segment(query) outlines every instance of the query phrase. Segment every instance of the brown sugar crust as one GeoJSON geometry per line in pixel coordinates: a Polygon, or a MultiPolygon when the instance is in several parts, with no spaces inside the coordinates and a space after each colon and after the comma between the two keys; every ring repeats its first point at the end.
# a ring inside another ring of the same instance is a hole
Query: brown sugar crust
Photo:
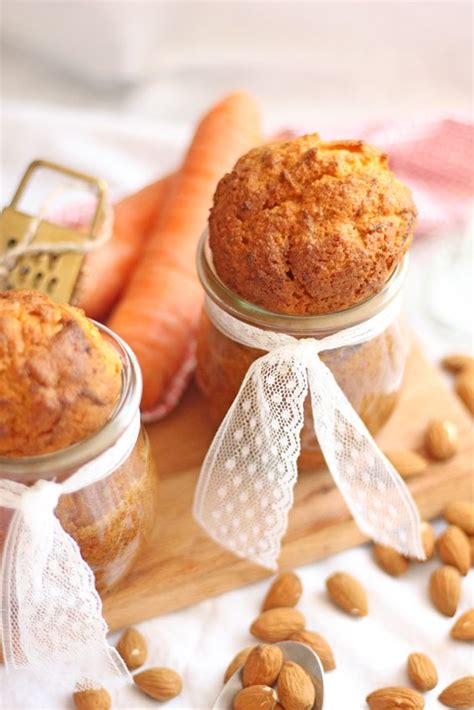
{"type": "Polygon", "coordinates": [[[247,300],[270,311],[291,314],[319,314],[343,309],[362,301],[379,291],[403,256],[411,242],[416,216],[416,210],[409,189],[391,172],[385,155],[361,141],[321,142],[317,135],[308,135],[297,139],[270,144],[254,149],[242,157],[231,172],[223,177],[216,190],[209,221],[210,244],[217,273],[229,288],[247,300]]]}
{"type": "Polygon", "coordinates": [[[0,293],[0,455],[15,457],[41,454],[64,448],[85,438],[101,427],[109,418],[119,398],[121,387],[121,361],[113,347],[104,340],[97,329],[85,316],[82,311],[68,305],[57,305],[41,294],[25,290],[0,293]]]}

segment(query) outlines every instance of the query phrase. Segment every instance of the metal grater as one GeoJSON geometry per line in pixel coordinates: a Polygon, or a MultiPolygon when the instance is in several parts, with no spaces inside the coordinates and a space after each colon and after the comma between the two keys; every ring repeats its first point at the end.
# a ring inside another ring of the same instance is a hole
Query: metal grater
{"type": "Polygon", "coordinates": [[[74,251],[72,246],[70,250],[49,253],[41,252],[41,244],[78,244],[97,239],[101,226],[105,220],[107,184],[102,180],[47,161],[37,160],[30,164],[21,180],[9,206],[5,207],[0,216],[0,258],[4,257],[8,252],[22,243],[29,230],[33,230],[34,235],[30,242],[31,246],[38,247],[38,251],[20,256],[14,262],[6,275],[0,279],[0,291],[15,289],[31,289],[45,293],[56,303],[74,302],[85,254],[83,251],[74,251]],[[64,176],[78,180],[88,185],[89,191],[93,190],[96,196],[96,203],[94,216],[89,227],[81,231],[45,220],[38,221],[38,215],[28,215],[16,209],[30,182],[34,172],[40,168],[54,171],[64,176]]]}

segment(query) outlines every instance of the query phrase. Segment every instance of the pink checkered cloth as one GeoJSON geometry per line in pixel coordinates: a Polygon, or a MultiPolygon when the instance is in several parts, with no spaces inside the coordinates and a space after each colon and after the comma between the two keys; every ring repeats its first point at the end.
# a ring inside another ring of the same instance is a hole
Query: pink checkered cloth
{"type": "Polygon", "coordinates": [[[391,169],[411,188],[419,213],[417,228],[417,234],[423,234],[451,230],[460,224],[464,224],[472,218],[472,200],[474,192],[474,124],[451,119],[444,120],[383,123],[370,125],[363,130],[361,138],[377,146],[389,155],[391,169]]]}
{"type": "MultiPolygon", "coordinates": [[[[474,125],[465,121],[449,119],[431,121],[421,120],[406,122],[379,122],[344,131],[338,130],[339,135],[355,135],[380,148],[389,155],[391,169],[411,188],[419,211],[417,236],[437,232],[446,232],[467,223],[472,217],[472,199],[474,192],[473,150],[474,140],[474,125]]],[[[144,421],[155,421],[164,417],[176,407],[195,369],[195,354],[196,336],[191,334],[186,356],[163,398],[152,411],[142,414],[144,421]]],[[[69,221],[81,222],[83,218],[69,214],[69,221]]],[[[294,131],[287,131],[288,135],[299,135],[294,131]]]]}
{"type": "MultiPolygon", "coordinates": [[[[444,120],[380,123],[375,123],[362,128],[358,135],[363,139],[377,146],[389,155],[391,168],[412,190],[419,212],[417,231],[419,235],[451,230],[469,221],[472,216],[472,200],[474,193],[474,124],[451,119],[444,120]]],[[[195,364],[194,338],[188,353],[163,400],[154,411],[143,414],[145,421],[156,420],[168,414],[178,403],[194,370],[195,364]]]]}

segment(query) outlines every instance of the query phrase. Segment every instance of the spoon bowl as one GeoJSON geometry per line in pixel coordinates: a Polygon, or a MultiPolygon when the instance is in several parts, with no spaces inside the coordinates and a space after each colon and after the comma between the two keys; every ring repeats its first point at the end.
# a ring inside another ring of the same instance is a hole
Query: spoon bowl
{"type": "MultiPolygon", "coordinates": [[[[282,650],[284,661],[292,661],[301,666],[310,677],[315,687],[315,700],[312,710],[323,710],[324,683],[323,678],[323,671],[320,659],[311,648],[301,643],[293,641],[284,641],[273,644],[282,650]]],[[[239,668],[226,683],[213,705],[211,710],[232,710],[235,696],[242,688],[242,668],[239,668]]]]}

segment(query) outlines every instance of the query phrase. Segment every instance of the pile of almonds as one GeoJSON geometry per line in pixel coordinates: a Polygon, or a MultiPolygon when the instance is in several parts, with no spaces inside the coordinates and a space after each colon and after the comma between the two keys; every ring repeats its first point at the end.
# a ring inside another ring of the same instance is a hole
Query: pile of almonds
{"type": "MultiPolygon", "coordinates": [[[[423,539],[427,559],[431,559],[436,551],[444,564],[431,574],[429,585],[429,593],[432,603],[439,612],[449,617],[454,616],[457,610],[461,588],[461,579],[474,563],[473,546],[474,532],[474,505],[466,501],[453,501],[445,508],[444,517],[449,525],[444,529],[436,540],[433,528],[424,522],[423,539]]],[[[387,710],[392,707],[423,708],[424,702],[420,694],[409,688],[392,688],[379,689],[368,696],[367,702],[371,710],[387,710]]],[[[422,653],[412,653],[407,660],[407,673],[410,680],[417,690],[424,692],[432,689],[438,684],[438,674],[432,660],[422,653]]],[[[459,679],[443,690],[438,699],[444,705],[451,708],[474,708],[474,675],[459,679]]],[[[399,576],[407,571],[410,561],[391,548],[374,543],[373,552],[375,561],[386,572],[394,576],[399,576]]],[[[458,641],[474,641],[474,607],[460,615],[451,628],[450,633],[451,638],[458,641]]]]}
{"type": "MultiPolygon", "coordinates": [[[[427,523],[423,523],[423,541],[427,559],[431,559],[436,550],[443,565],[432,573],[429,584],[429,596],[436,609],[444,615],[451,617],[456,613],[461,591],[461,577],[467,575],[469,569],[474,563],[474,505],[466,501],[453,501],[445,508],[444,517],[449,524],[441,533],[436,541],[434,529],[427,523]]],[[[376,562],[384,571],[393,576],[400,576],[408,570],[410,561],[398,552],[389,547],[375,543],[373,547],[373,555],[376,562]]],[[[455,624],[452,630],[452,638],[457,638],[458,631],[455,624]]]]}
{"type": "Polygon", "coordinates": [[[242,675],[243,688],[234,698],[234,710],[310,710],[315,702],[317,690],[312,680],[300,665],[289,661],[284,661],[282,652],[279,647],[270,645],[279,641],[290,640],[306,644],[317,654],[325,671],[332,671],[336,665],[332,650],[326,639],[314,631],[305,629],[306,622],[302,613],[294,608],[300,599],[303,589],[299,577],[292,571],[283,572],[274,580],[263,602],[261,613],[250,626],[250,633],[259,640],[266,643],[245,648],[233,658],[224,675],[224,683],[243,666],[242,675]]]}
{"type": "Polygon", "coordinates": [[[398,472],[405,480],[425,473],[429,465],[428,458],[435,462],[448,460],[454,456],[458,450],[459,444],[459,437],[456,425],[448,419],[432,419],[427,425],[424,436],[424,452],[420,453],[407,449],[399,449],[384,451],[386,456],[398,472]]]}
{"type": "Polygon", "coordinates": [[[236,694],[233,705],[234,710],[274,710],[279,707],[288,710],[311,710],[315,701],[315,687],[312,680],[301,666],[291,661],[284,661],[282,650],[277,646],[263,644],[254,647],[248,655],[242,670],[242,681],[243,689],[236,694]]]}
{"type": "MultiPolygon", "coordinates": [[[[177,672],[169,668],[161,667],[153,667],[133,675],[134,684],[145,694],[151,698],[160,701],[170,700],[180,694],[182,687],[182,679],[177,672]]],[[[130,627],[122,635],[117,644],[117,649],[125,664],[130,671],[135,671],[147,661],[148,651],[146,640],[137,629],[130,627]]],[[[77,710],[111,710],[111,697],[107,690],[102,688],[79,691],[73,694],[73,699],[77,710]]]]}
{"type": "MultiPolygon", "coordinates": [[[[317,654],[325,672],[333,670],[336,666],[332,650],[325,638],[314,631],[307,630],[304,615],[295,608],[303,591],[300,579],[294,572],[288,571],[280,574],[272,584],[264,600],[261,613],[250,626],[251,634],[264,643],[244,648],[233,658],[224,675],[225,683],[242,667],[242,689],[234,697],[234,710],[311,710],[316,700],[317,689],[302,667],[284,659],[280,648],[271,644],[288,639],[306,644],[317,654]]],[[[474,563],[474,505],[465,501],[454,501],[445,508],[444,517],[448,524],[436,541],[434,529],[424,521],[422,533],[426,558],[431,560],[436,550],[443,564],[431,574],[429,585],[429,595],[434,606],[442,614],[452,618],[457,610],[461,588],[461,579],[474,563]]],[[[369,710],[420,710],[426,706],[421,693],[434,689],[438,682],[438,672],[433,662],[425,653],[415,652],[407,657],[407,676],[414,688],[399,686],[383,687],[369,694],[366,699],[369,710]]],[[[447,419],[433,419],[425,430],[423,453],[404,449],[388,451],[384,453],[404,479],[425,473],[430,460],[443,462],[455,455],[458,449],[459,439],[456,426],[447,419]]],[[[347,614],[362,617],[368,614],[368,598],[363,586],[352,576],[344,572],[336,572],[326,580],[326,588],[331,601],[347,614]]],[[[173,669],[154,667],[134,675],[134,681],[140,690],[153,699],[164,701],[175,697],[182,691],[182,679],[173,669]]],[[[451,355],[442,360],[442,366],[456,376],[455,391],[469,411],[474,415],[474,358],[463,355],[451,355]]],[[[144,638],[136,629],[128,628],[121,638],[116,647],[130,671],[142,666],[147,658],[147,646],[144,638]]],[[[445,688],[437,698],[448,708],[474,708],[474,676],[466,676],[455,681],[445,688]]],[[[400,576],[407,572],[411,561],[392,548],[374,543],[373,556],[378,565],[391,576],[400,576]]],[[[107,690],[100,688],[73,693],[77,710],[110,710],[112,701],[107,690]]],[[[450,629],[451,638],[460,642],[474,641],[474,607],[460,615],[450,629]]]]}
{"type": "MultiPolygon", "coordinates": [[[[470,536],[474,536],[474,506],[464,501],[454,501],[447,506],[444,516],[449,525],[436,540],[434,529],[427,523],[423,523],[423,541],[427,559],[432,559],[436,549],[444,565],[433,573],[430,583],[430,594],[435,607],[444,614],[454,615],[458,604],[461,574],[466,574],[474,560],[471,556],[470,536]]],[[[310,700],[311,694],[310,687],[299,672],[291,668],[288,673],[294,687],[293,696],[281,692],[281,687],[285,688],[285,681],[280,682],[282,667],[282,658],[277,647],[262,645],[243,649],[237,654],[226,670],[224,683],[243,665],[243,687],[234,700],[234,710],[243,710],[283,708],[292,710],[312,706],[301,704],[310,700]]],[[[251,625],[250,631],[256,638],[269,644],[285,640],[301,641],[311,647],[319,657],[325,671],[335,669],[334,655],[327,641],[316,632],[305,630],[305,617],[295,607],[302,594],[302,584],[294,572],[283,572],[275,579],[262,605],[262,611],[251,625]]],[[[413,687],[394,686],[381,688],[369,694],[366,700],[370,710],[388,710],[397,709],[416,710],[426,707],[422,693],[434,689],[438,682],[438,673],[433,661],[424,653],[416,652],[409,655],[407,661],[407,675],[413,687]]],[[[363,617],[369,613],[368,597],[365,590],[358,580],[346,572],[336,572],[325,581],[330,600],[346,614],[363,617]]],[[[446,707],[457,708],[474,707],[474,675],[457,680],[442,691],[438,698],[446,707]]],[[[373,551],[375,560],[389,575],[398,576],[407,571],[410,561],[391,548],[376,544],[373,551]]],[[[451,629],[451,639],[462,641],[474,641],[474,608],[459,616],[451,629]]]]}
{"type": "MultiPolygon", "coordinates": [[[[424,473],[428,467],[429,463],[428,459],[435,461],[445,461],[455,455],[459,446],[459,437],[456,425],[447,419],[434,419],[429,422],[424,435],[423,452],[418,452],[406,449],[391,450],[384,453],[403,478],[410,478],[424,473]]],[[[446,357],[441,361],[442,367],[455,376],[455,391],[469,411],[474,415],[474,358],[466,355],[454,354],[446,357]]]]}

